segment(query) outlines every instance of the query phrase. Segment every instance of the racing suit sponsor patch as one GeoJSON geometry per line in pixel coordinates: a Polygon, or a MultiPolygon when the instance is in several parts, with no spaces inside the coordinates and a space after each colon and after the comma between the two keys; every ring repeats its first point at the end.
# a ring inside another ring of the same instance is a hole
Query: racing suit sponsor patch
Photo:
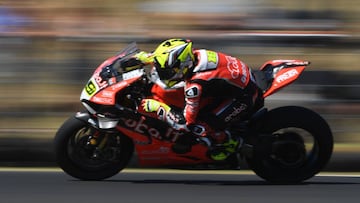
{"type": "Polygon", "coordinates": [[[206,50],[208,51],[206,51],[207,55],[207,69],[215,69],[217,67],[218,63],[218,57],[216,52],[206,50]]]}

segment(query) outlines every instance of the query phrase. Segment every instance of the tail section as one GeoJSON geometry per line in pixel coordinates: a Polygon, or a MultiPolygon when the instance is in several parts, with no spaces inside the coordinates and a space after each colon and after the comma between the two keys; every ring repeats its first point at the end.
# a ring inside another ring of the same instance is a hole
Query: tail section
{"type": "Polygon", "coordinates": [[[264,91],[263,94],[264,98],[276,92],[282,88],[286,86],[295,81],[310,63],[311,62],[299,60],[273,60],[267,62],[262,66],[258,72],[254,73],[258,86],[264,91]]]}

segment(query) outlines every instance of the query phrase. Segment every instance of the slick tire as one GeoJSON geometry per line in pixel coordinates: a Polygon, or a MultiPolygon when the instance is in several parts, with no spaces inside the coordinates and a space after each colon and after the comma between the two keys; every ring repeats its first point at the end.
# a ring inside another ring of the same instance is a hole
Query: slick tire
{"type": "Polygon", "coordinates": [[[318,114],[311,110],[301,107],[291,106],[287,106],[274,109],[270,111],[261,119],[257,125],[258,131],[257,139],[253,149],[253,156],[247,158],[247,162],[250,168],[259,176],[265,180],[272,183],[289,184],[300,183],[312,177],[323,169],[330,159],[333,149],[333,137],[329,126],[325,120],[318,114]],[[313,143],[308,145],[302,141],[306,140],[301,137],[304,133],[313,143]]]}
{"type": "Polygon", "coordinates": [[[120,172],[128,163],[132,156],[134,150],[134,146],[131,139],[123,135],[120,135],[120,148],[119,146],[120,153],[118,160],[106,161],[98,160],[94,161],[90,159],[87,161],[81,159],[81,155],[86,159],[85,153],[78,153],[70,146],[74,145],[74,138],[81,130],[85,128],[89,128],[89,125],[85,122],[73,117],[66,120],[57,132],[55,136],[54,142],[55,148],[55,155],[56,161],[60,168],[69,175],[75,178],[83,180],[102,180],[113,176],[120,172]],[[75,159],[72,157],[74,156],[78,157],[75,159]]]}

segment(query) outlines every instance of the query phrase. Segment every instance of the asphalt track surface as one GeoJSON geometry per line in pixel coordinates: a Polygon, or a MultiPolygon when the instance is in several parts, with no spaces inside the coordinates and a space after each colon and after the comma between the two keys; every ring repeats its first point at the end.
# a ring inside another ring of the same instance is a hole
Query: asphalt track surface
{"type": "Polygon", "coordinates": [[[200,171],[135,169],[127,169],[115,176],[105,181],[79,181],[65,174],[58,168],[46,169],[20,168],[0,168],[0,203],[7,203],[76,203],[106,203],[110,202],[139,203],[223,203],[231,202],[274,203],[290,202],[295,203],[313,202],[320,203],[359,202],[360,196],[360,173],[321,173],[315,177],[301,184],[295,185],[273,185],[267,183],[249,171],[200,171]]]}

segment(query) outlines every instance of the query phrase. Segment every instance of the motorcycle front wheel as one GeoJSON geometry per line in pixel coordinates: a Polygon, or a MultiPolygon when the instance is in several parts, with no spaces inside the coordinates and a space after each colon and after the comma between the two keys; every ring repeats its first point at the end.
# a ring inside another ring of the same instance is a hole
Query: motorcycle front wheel
{"type": "Polygon", "coordinates": [[[250,168],[259,176],[269,182],[283,184],[295,184],[300,183],[312,177],[322,170],[328,162],[331,156],[333,148],[333,137],[330,128],[325,120],[318,114],[313,111],[306,108],[293,106],[287,106],[274,109],[268,112],[257,125],[257,140],[253,148],[253,155],[247,158],[247,162],[250,168]]]}
{"type": "Polygon", "coordinates": [[[62,170],[71,176],[83,180],[102,180],[113,176],[120,172],[128,163],[133,155],[134,147],[131,139],[119,133],[109,133],[100,131],[94,128],[85,122],[78,119],[73,116],[63,123],[63,124],[56,133],[54,141],[56,162],[62,170]]]}

